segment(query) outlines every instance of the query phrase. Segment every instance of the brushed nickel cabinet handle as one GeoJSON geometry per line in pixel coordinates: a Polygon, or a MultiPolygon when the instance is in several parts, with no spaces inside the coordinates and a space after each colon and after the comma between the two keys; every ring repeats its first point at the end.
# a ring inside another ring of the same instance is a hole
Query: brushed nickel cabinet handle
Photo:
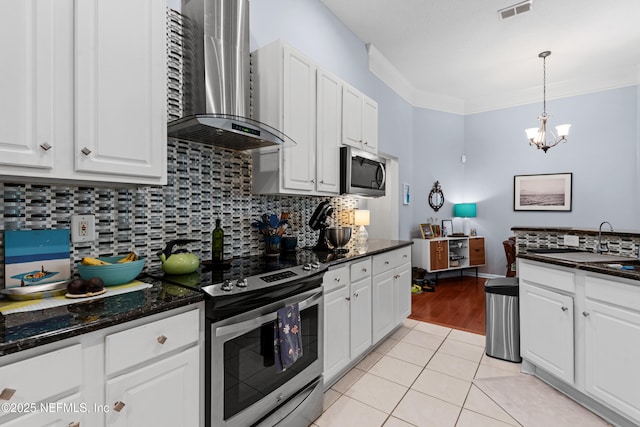
{"type": "Polygon", "coordinates": [[[388,261],[385,261],[384,264],[387,265],[391,262],[388,261]]]}
{"type": "Polygon", "coordinates": [[[357,299],[359,295],[356,291],[354,294],[355,299],[356,297],[357,299]]]}
{"type": "Polygon", "coordinates": [[[362,272],[366,273],[367,272],[367,268],[362,268],[362,272]]]}
{"type": "Polygon", "coordinates": [[[352,299],[349,297],[345,297],[346,300],[349,301],[352,299]]]}
{"type": "Polygon", "coordinates": [[[114,410],[117,412],[121,412],[121,411],[126,405],[126,404],[120,401],[117,401],[114,405],[114,410]]]}
{"type": "Polygon", "coordinates": [[[591,314],[587,312],[586,312],[582,312],[582,313],[584,317],[587,317],[591,314]]]}
{"type": "Polygon", "coordinates": [[[157,340],[158,343],[163,344],[167,341],[167,337],[163,335],[162,335],[158,337],[157,340]]]}
{"type": "Polygon", "coordinates": [[[565,312],[569,309],[568,308],[563,306],[562,308],[561,306],[562,311],[565,312]]]}
{"type": "Polygon", "coordinates": [[[84,155],[88,156],[92,151],[86,147],[84,147],[81,151],[84,155]]]}
{"type": "Polygon", "coordinates": [[[334,280],[339,283],[341,281],[339,277],[336,277],[334,280]]]}
{"type": "Polygon", "coordinates": [[[0,400],[9,400],[12,398],[16,391],[15,389],[5,388],[4,388],[0,394],[0,400]]]}
{"type": "Polygon", "coordinates": [[[53,147],[45,141],[39,146],[45,151],[47,151],[53,147]]]}

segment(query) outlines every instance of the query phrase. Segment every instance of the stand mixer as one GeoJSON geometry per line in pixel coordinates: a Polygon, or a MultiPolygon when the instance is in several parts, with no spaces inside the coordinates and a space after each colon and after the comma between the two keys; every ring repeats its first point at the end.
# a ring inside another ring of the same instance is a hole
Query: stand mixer
{"type": "Polygon", "coordinates": [[[329,248],[326,242],[326,228],[328,227],[327,220],[333,213],[333,207],[329,203],[329,201],[323,201],[318,206],[312,215],[309,221],[309,226],[314,230],[320,230],[318,241],[316,245],[312,249],[315,251],[328,251],[329,248]]]}

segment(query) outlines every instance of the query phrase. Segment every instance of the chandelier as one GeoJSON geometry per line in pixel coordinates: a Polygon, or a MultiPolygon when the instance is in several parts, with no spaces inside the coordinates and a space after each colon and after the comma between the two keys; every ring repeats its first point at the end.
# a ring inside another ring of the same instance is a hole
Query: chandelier
{"type": "Polygon", "coordinates": [[[551,129],[547,129],[547,123],[548,117],[546,111],[546,58],[552,53],[549,51],[543,51],[537,56],[543,59],[543,114],[537,118],[542,122],[539,128],[531,128],[525,129],[527,137],[530,140],[529,145],[534,146],[538,149],[542,149],[546,153],[548,149],[552,148],[561,142],[566,142],[569,131],[571,124],[564,124],[556,126],[556,133],[551,129]],[[550,137],[550,142],[546,141],[548,136],[550,137]]]}

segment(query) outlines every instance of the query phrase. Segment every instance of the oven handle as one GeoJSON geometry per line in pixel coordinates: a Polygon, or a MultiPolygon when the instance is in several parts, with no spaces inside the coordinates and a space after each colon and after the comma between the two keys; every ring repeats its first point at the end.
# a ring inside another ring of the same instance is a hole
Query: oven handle
{"type": "MultiPolygon", "coordinates": [[[[249,331],[258,327],[265,323],[276,320],[277,312],[274,311],[256,318],[224,326],[216,327],[216,334],[217,337],[233,334],[241,334],[247,331],[249,331]]],[[[317,303],[322,297],[322,291],[313,290],[299,295],[304,297],[310,294],[312,295],[308,298],[298,303],[299,309],[301,311],[317,303]]],[[[293,305],[296,302],[292,302],[283,306],[293,305]]]]}

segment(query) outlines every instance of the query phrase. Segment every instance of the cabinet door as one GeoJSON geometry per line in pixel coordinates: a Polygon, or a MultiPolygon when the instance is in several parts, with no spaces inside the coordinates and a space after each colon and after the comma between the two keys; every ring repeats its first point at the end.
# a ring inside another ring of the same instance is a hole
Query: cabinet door
{"type": "Polygon", "coordinates": [[[485,255],[484,238],[480,237],[476,238],[469,238],[469,266],[475,266],[484,265],[486,261],[485,260],[485,255]]]}
{"type": "Polygon", "coordinates": [[[316,66],[311,61],[285,45],[283,74],[284,82],[283,92],[284,133],[295,141],[297,145],[293,147],[283,148],[283,187],[289,189],[315,191],[316,141],[315,134],[316,112],[316,66]]]}
{"type": "Polygon", "coordinates": [[[430,241],[430,271],[441,270],[445,270],[449,268],[448,261],[449,263],[448,254],[448,241],[430,241]]]}
{"type": "Polygon", "coordinates": [[[363,95],[363,102],[362,111],[363,117],[362,142],[363,140],[362,146],[364,150],[374,153],[377,153],[378,149],[378,106],[375,101],[363,95]]]}
{"type": "Polygon", "coordinates": [[[341,98],[342,84],[339,78],[318,69],[317,84],[317,131],[316,152],[317,164],[316,177],[317,181],[316,188],[319,192],[339,193],[339,150],[341,138],[341,98]]]}
{"type": "Polygon", "coordinates": [[[640,394],[637,389],[640,379],[640,368],[638,364],[640,357],[640,313],[627,309],[592,300],[586,298],[584,315],[585,322],[585,387],[587,392],[631,417],[636,421],[640,423],[640,394]]]}
{"type": "Polygon", "coordinates": [[[574,321],[573,314],[574,310],[572,297],[538,287],[530,285],[521,278],[520,284],[521,348],[522,357],[570,384],[574,382],[574,321]]]}
{"type": "Polygon", "coordinates": [[[369,277],[351,284],[350,305],[350,329],[351,333],[350,346],[350,358],[354,359],[360,355],[371,346],[372,340],[372,303],[371,278],[369,277]]]}
{"type": "Polygon", "coordinates": [[[330,382],[337,373],[349,363],[350,359],[350,338],[349,333],[350,329],[349,324],[350,320],[349,311],[350,302],[349,299],[349,286],[347,285],[326,294],[324,298],[324,371],[325,383],[330,382]]]}
{"type": "MultiPolygon", "coordinates": [[[[37,404],[38,411],[22,416],[18,418],[2,424],[3,427],[72,427],[76,426],[80,427],[85,425],[85,413],[96,411],[93,404],[89,405],[86,400],[81,394],[75,394],[66,398],[47,404],[37,404]],[[41,412],[41,406],[43,406],[47,409],[41,412]]],[[[29,402],[24,405],[35,404],[35,402],[29,402]]]]}
{"type": "Polygon", "coordinates": [[[373,328],[372,333],[373,342],[375,343],[379,341],[395,327],[395,305],[394,292],[395,294],[394,282],[395,270],[390,270],[373,277],[372,287],[373,285],[373,299],[372,308],[373,312],[372,323],[373,328]]]}
{"type": "Polygon", "coordinates": [[[140,369],[117,377],[106,382],[106,403],[111,404],[119,402],[125,405],[119,411],[113,407],[106,416],[107,426],[198,426],[200,421],[200,399],[198,399],[200,388],[199,383],[200,379],[199,346],[195,346],[182,352],[140,369]]]}
{"type": "Polygon", "coordinates": [[[0,52],[3,58],[0,82],[0,156],[0,164],[42,169],[52,169],[58,142],[56,138],[56,122],[64,112],[56,103],[58,99],[67,98],[71,106],[71,85],[66,83],[72,74],[71,49],[72,20],[73,6],[71,1],[44,2],[33,0],[3,1],[0,17],[0,52]]]}
{"type": "Polygon", "coordinates": [[[395,300],[396,304],[395,311],[395,325],[399,324],[410,315],[411,311],[411,264],[407,263],[395,269],[394,281],[395,291],[395,300]]]}
{"type": "Polygon", "coordinates": [[[363,102],[361,93],[352,87],[344,84],[342,92],[342,144],[351,146],[362,149],[362,118],[363,120],[362,108],[363,102]]]}
{"type": "Polygon", "coordinates": [[[104,174],[113,174],[157,178],[159,183],[166,179],[166,13],[164,2],[153,2],[142,0],[84,0],[75,2],[76,85],[75,90],[75,171],[104,174]]]}

